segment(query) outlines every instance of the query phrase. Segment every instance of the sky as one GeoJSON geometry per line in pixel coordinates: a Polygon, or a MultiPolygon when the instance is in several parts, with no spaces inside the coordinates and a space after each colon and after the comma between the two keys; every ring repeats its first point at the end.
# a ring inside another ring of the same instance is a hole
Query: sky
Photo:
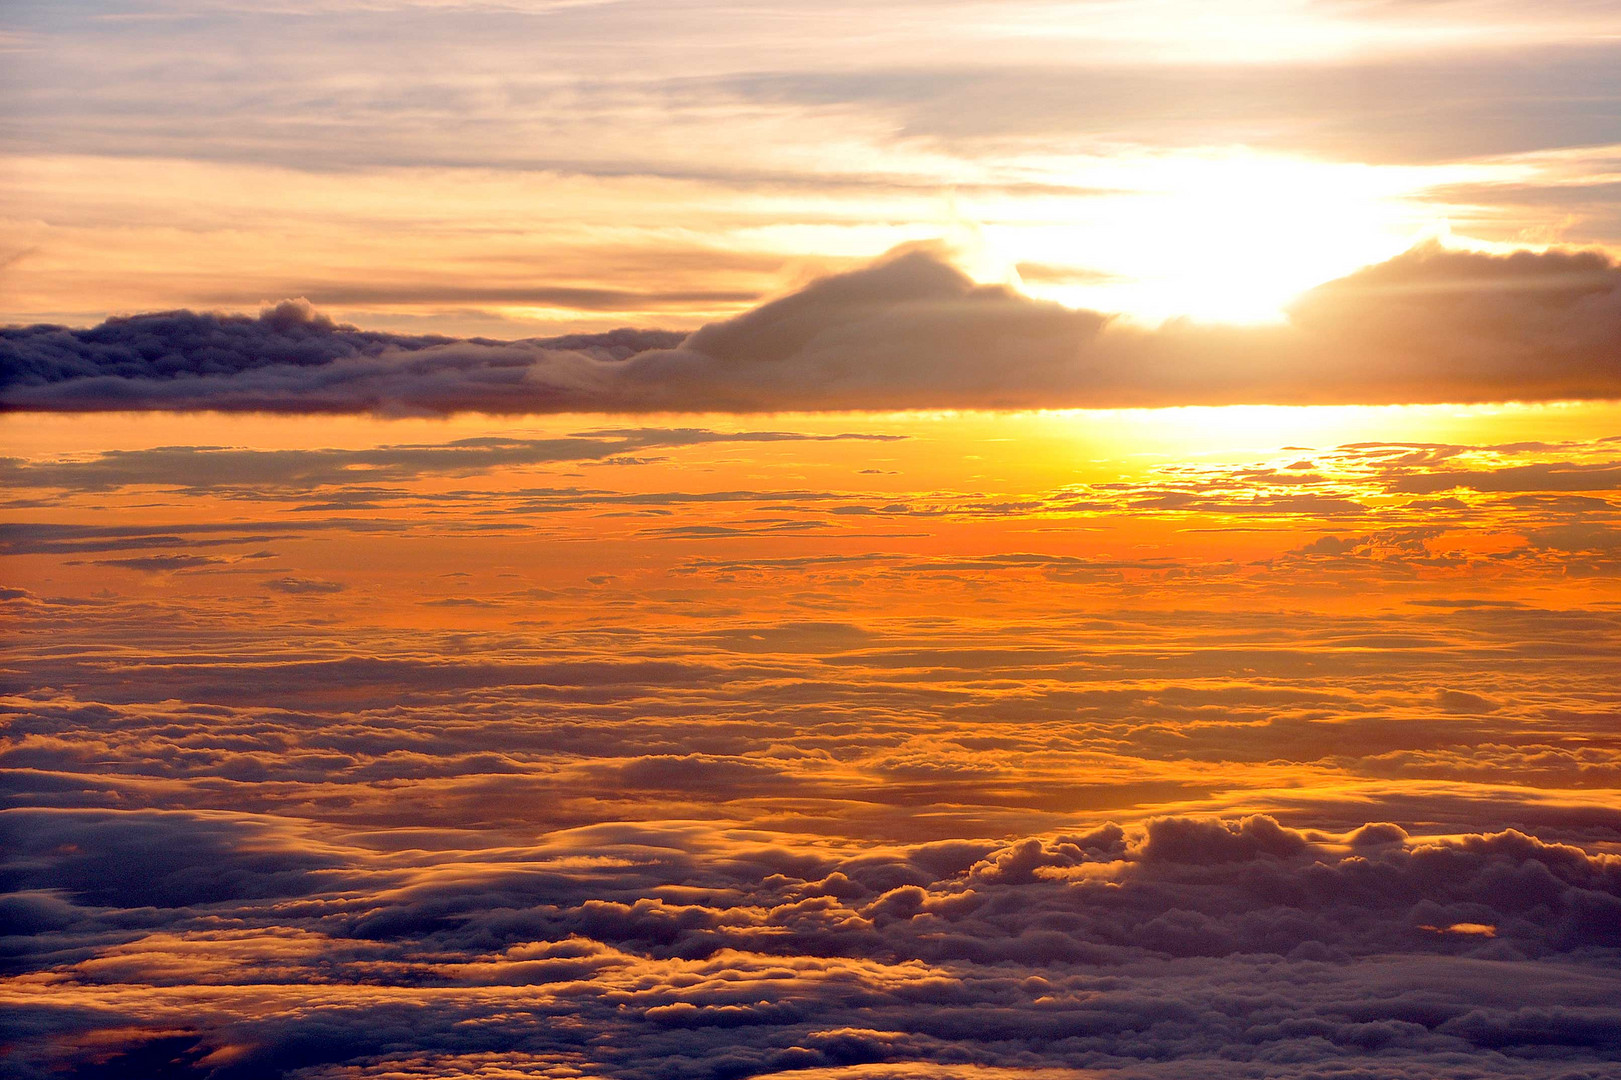
{"type": "Polygon", "coordinates": [[[1275,321],[1293,294],[1436,237],[1469,248],[1621,244],[1616,202],[1621,12],[1603,0],[1557,0],[1532,6],[1498,0],[1188,0],[973,0],[792,3],[318,0],[146,2],[11,0],[2,16],[0,319],[85,325],[109,315],[186,307],[240,311],[303,296],[337,319],[370,328],[512,338],[630,325],[689,330],[910,242],[947,241],[977,280],[1014,283],[1031,295],[1155,322],[1177,316],[1228,321],[1275,321]]]}
{"type": "Polygon", "coordinates": [[[1621,1068],[1621,48],[1621,6],[1595,0],[1121,0],[642,2],[606,0],[10,0],[0,11],[0,1029],[0,1076],[22,1080],[1094,1080],[1604,1080],[1621,1068]]]}

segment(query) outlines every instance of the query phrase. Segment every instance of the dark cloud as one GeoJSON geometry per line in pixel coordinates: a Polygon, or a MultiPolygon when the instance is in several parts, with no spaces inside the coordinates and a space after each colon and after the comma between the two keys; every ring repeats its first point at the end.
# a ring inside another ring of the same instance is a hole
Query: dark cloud
{"type": "Polygon", "coordinates": [[[265,581],[263,587],[270,590],[291,595],[328,595],[344,591],[346,587],[341,583],[315,579],[288,576],[265,581]]]}
{"type": "Polygon", "coordinates": [[[1613,1013],[1621,886],[1616,860],[1512,830],[1430,840],[1384,822],[1342,836],[1297,831],[1263,816],[1234,821],[1172,818],[994,843],[960,842],[838,853],[692,827],[602,826],[563,832],[497,859],[449,850],[396,857],[321,845],[248,816],[89,812],[6,814],[4,916],[40,949],[14,958],[24,972],[51,970],[52,994],[17,1031],[12,1060],[42,1076],[72,1029],[61,1007],[112,982],[147,986],[148,998],[73,1015],[103,1059],[127,1068],[161,1038],[169,1076],[239,1077],[409,1066],[416,1075],[462,1075],[481,1054],[498,1054],[502,1065],[561,1058],[624,1078],[735,1076],[893,1061],[947,1075],[966,1065],[1081,1069],[1103,1065],[1150,1077],[1218,1066],[1229,1075],[1321,1076],[1281,1065],[1323,1061],[1378,1076],[1597,1076],[1621,1058],[1613,1013]]]}
{"type": "MultiPolygon", "coordinates": [[[[341,529],[362,532],[395,527],[385,523],[348,519],[318,519],[298,522],[277,521],[234,524],[184,523],[155,526],[115,526],[20,522],[0,523],[0,555],[85,553],[184,547],[227,546],[262,543],[276,534],[311,532],[326,529],[341,529]],[[221,537],[205,535],[212,533],[230,533],[235,535],[221,537]]],[[[104,489],[102,484],[93,482],[93,489],[104,489]]],[[[181,560],[190,556],[173,556],[181,560]]]]}
{"type": "MultiPolygon", "coordinates": [[[[176,656],[173,663],[138,664],[127,668],[124,687],[103,686],[101,692],[110,700],[158,700],[181,693],[196,701],[316,702],[332,697],[356,700],[369,693],[382,700],[506,687],[551,687],[644,688],[687,685],[728,678],[727,672],[709,664],[668,660],[564,659],[541,663],[451,662],[350,656],[335,660],[281,663],[213,664],[176,656]]],[[[85,677],[99,682],[98,674],[74,661],[50,666],[46,680],[74,683],[85,677]]],[[[309,583],[294,581],[292,592],[310,593],[309,583]]],[[[289,591],[283,578],[277,591],[289,591]]]]}
{"type": "Polygon", "coordinates": [[[205,566],[226,564],[229,560],[189,554],[169,554],[115,559],[95,560],[94,564],[144,572],[167,572],[200,568],[205,566]]]}
{"type": "MultiPolygon", "coordinates": [[[[304,895],[339,882],[330,871],[339,863],[329,854],[317,853],[292,837],[275,836],[276,824],[220,815],[201,817],[184,813],[0,810],[0,835],[9,854],[3,868],[7,892],[47,889],[46,896],[66,895],[83,904],[113,908],[186,907],[237,900],[304,895]]],[[[65,904],[41,908],[36,900],[31,917],[60,922],[71,917],[65,904]]]]}
{"type": "Polygon", "coordinates": [[[1286,326],[1241,328],[1172,323],[1154,332],[1113,323],[1104,315],[1032,300],[1002,286],[979,286],[930,251],[915,248],[833,277],[687,336],[634,331],[517,342],[408,338],[338,327],[299,304],[283,304],[257,318],[178,313],[113,320],[87,331],[38,326],[3,332],[4,405],[12,409],[199,409],[402,413],[708,410],[1166,405],[1200,403],[1372,403],[1621,397],[1621,270],[1599,253],[1557,251],[1490,256],[1426,246],[1311,291],[1295,303],[1286,326]]]}
{"type": "Polygon", "coordinates": [[[646,349],[671,347],[681,340],[679,333],[628,330],[520,342],[468,341],[367,332],[334,323],[303,302],[286,301],[254,318],[181,312],[113,319],[87,331],[45,326],[0,330],[0,386],[19,397],[8,405],[74,409],[136,408],[243,409],[297,412],[396,411],[438,413],[471,410],[494,412],[545,411],[577,402],[600,388],[606,366],[646,349]],[[515,407],[498,404],[506,396],[515,407]]]}
{"type": "MultiPolygon", "coordinates": [[[[453,343],[456,339],[362,331],[335,323],[302,300],[289,300],[264,310],[258,318],[182,311],[110,319],[96,328],[76,331],[51,325],[0,330],[0,385],[40,385],[94,377],[146,380],[235,375],[265,367],[320,368],[340,360],[419,351],[453,343]]],[[[623,330],[599,335],[574,335],[534,342],[539,347],[619,359],[646,348],[668,347],[680,340],[678,335],[623,330]]]]}
{"type": "MultiPolygon", "coordinates": [[[[137,486],[176,488],[193,492],[231,490],[257,495],[268,489],[289,488],[304,492],[326,485],[354,486],[356,481],[395,481],[429,475],[472,475],[497,468],[611,460],[629,450],[727,444],[795,442],[897,442],[905,436],[860,433],[810,434],[785,431],[718,431],[696,428],[603,429],[550,439],[479,437],[442,443],[386,445],[362,449],[324,448],[265,450],[211,446],[166,446],[135,450],[112,450],[79,460],[31,461],[0,457],[0,478],[14,486],[71,488],[90,492],[137,486]]],[[[56,544],[99,543],[140,534],[220,531],[218,526],[192,524],[145,530],[119,526],[0,525],[0,542],[56,544]]],[[[260,530],[299,531],[315,527],[314,523],[281,521],[260,530]]],[[[358,490],[369,497],[390,494],[369,485],[358,490]]],[[[391,528],[385,521],[371,527],[391,528]]],[[[75,550],[61,545],[50,550],[75,550]]]]}
{"type": "Polygon", "coordinates": [[[1393,491],[1424,494],[1459,489],[1487,492],[1602,491],[1621,489],[1621,464],[1610,462],[1578,464],[1567,462],[1557,462],[1515,466],[1486,470],[1427,470],[1399,476],[1390,485],[1393,491]]]}

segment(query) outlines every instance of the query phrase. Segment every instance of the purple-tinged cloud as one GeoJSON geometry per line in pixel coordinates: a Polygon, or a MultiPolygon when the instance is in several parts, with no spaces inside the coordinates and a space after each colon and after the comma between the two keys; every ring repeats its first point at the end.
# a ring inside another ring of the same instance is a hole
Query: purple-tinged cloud
{"type": "Polygon", "coordinates": [[[1519,252],[1504,258],[1427,246],[1319,287],[1300,297],[1283,325],[1242,327],[1171,322],[1155,330],[1130,326],[1106,315],[1035,300],[1006,287],[979,285],[928,249],[903,250],[864,268],[834,276],[689,335],[634,330],[507,342],[398,336],[338,326],[301,304],[286,302],[254,318],[181,312],[115,319],[89,330],[37,327],[0,330],[0,407],[16,410],[150,409],[307,412],[490,413],[1153,406],[1244,403],[1394,403],[1621,398],[1621,268],[1597,252],[1519,252]]]}

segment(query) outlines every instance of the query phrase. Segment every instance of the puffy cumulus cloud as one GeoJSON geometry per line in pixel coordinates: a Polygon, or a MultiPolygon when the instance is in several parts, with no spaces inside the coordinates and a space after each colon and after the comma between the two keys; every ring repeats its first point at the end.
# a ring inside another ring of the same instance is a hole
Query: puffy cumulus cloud
{"type": "Polygon", "coordinates": [[[690,408],[703,402],[690,387],[722,407],[752,410],[778,407],[887,408],[946,405],[1022,406],[1086,377],[1086,351],[1107,322],[1103,315],[1033,301],[1003,286],[980,286],[929,250],[909,250],[862,269],[824,279],[731,320],[701,328],[673,352],[646,353],[632,360],[625,373],[651,404],[690,408]]]}
{"type": "Polygon", "coordinates": [[[1390,260],[1309,290],[1289,308],[1287,324],[1273,328],[1224,328],[1172,323],[1154,333],[1104,335],[1100,343],[1112,347],[1117,382],[1104,403],[1147,405],[1184,403],[1373,404],[1614,398],[1621,395],[1621,268],[1600,252],[1522,251],[1504,257],[1448,249],[1428,242],[1390,260]]]}
{"type": "Polygon", "coordinates": [[[216,316],[183,311],[110,320],[95,328],[78,332],[47,326],[5,331],[7,350],[3,370],[6,381],[31,384],[101,376],[142,379],[235,374],[263,366],[307,367],[324,365],[340,358],[379,353],[387,348],[410,350],[450,340],[441,338],[406,338],[339,327],[304,301],[290,300],[264,310],[257,320],[242,316],[216,316]]]}
{"type": "Polygon", "coordinates": [[[1480,398],[1615,397],[1621,370],[1621,269],[1598,252],[1522,251],[1499,257],[1449,250],[1430,244],[1310,291],[1291,311],[1294,324],[1350,348],[1390,379],[1405,365],[1416,365],[1424,377],[1457,386],[1474,385],[1480,398]]]}
{"type": "Polygon", "coordinates": [[[978,285],[929,248],[903,249],[867,267],[821,279],[790,295],[686,336],[644,330],[509,342],[397,336],[335,325],[299,303],[283,303],[255,319],[184,312],[116,319],[89,330],[36,327],[0,331],[0,404],[12,409],[191,409],[410,413],[493,412],[1061,407],[1242,403],[1382,403],[1621,397],[1621,269],[1598,253],[1555,251],[1492,256],[1427,245],[1306,293],[1281,327],[1223,327],[1174,322],[1152,331],[1024,296],[1006,287],[978,285]]]}
{"type": "Polygon", "coordinates": [[[504,1053],[509,1075],[544,1075],[539,1063],[567,1063],[577,1074],[641,1078],[732,1077],[888,1063],[899,1077],[922,1065],[1024,1070],[1105,1068],[1129,1075],[1174,1075],[1219,1067],[1225,1076],[1319,1076],[1325,1061],[1353,1076],[1599,1076],[1621,1059],[1613,1009],[1621,944],[1621,860],[1515,831],[1424,837],[1384,822],[1343,834],[1295,830],[1262,815],[1234,821],[1174,817],[1015,840],[844,849],[785,836],[690,825],[603,825],[557,832],[526,846],[472,851],[422,843],[391,853],[313,843],[308,835],[238,815],[34,812],[6,819],[22,842],[5,847],[5,925],[28,944],[12,951],[0,1001],[19,1010],[10,1062],[28,1077],[71,1063],[85,1076],[131,1075],[154,1052],[174,1077],[463,1076],[477,1055],[504,1053]],[[229,885],[200,896],[174,884],[212,866],[229,885]],[[108,882],[108,869],[152,865],[146,882],[108,882]]]}
{"type": "MultiPolygon", "coordinates": [[[[412,636],[411,649],[472,654],[458,662],[356,655],[339,663],[275,658],[307,649],[275,626],[257,655],[209,624],[170,657],[150,642],[143,665],[96,650],[68,664],[55,633],[25,665],[30,693],[2,701],[0,839],[0,1008],[8,1012],[8,1070],[19,1076],[275,1078],[571,1075],[676,1080],[822,1070],[829,1074],[1002,1076],[1052,1068],[1172,1076],[1597,1077],[1621,1062],[1614,1021],[1621,953],[1621,819],[1599,791],[1588,806],[1541,798],[1527,789],[1357,788],[1306,787],[1278,814],[1103,813],[1037,831],[949,819],[974,801],[1053,799],[1133,772],[1128,756],[1213,762],[1233,784],[1247,762],[1293,761],[1292,783],[1321,755],[1404,747],[1436,766],[1435,746],[1520,776],[1511,754],[1555,742],[1613,759],[1613,715],[1526,718],[1532,664],[1556,665],[1568,701],[1613,701],[1612,657],[1599,657],[1586,685],[1560,644],[1603,641],[1614,623],[1566,618],[1563,638],[1525,609],[1463,608],[1472,633],[1520,688],[1498,711],[1458,713],[1429,684],[1456,646],[1354,671],[1233,685],[1234,671],[1273,668],[1255,647],[1233,648],[1245,614],[1206,629],[1209,658],[1157,656],[1194,632],[1173,612],[1154,638],[1131,616],[1142,654],[1122,682],[1098,683],[1105,654],[1009,635],[999,650],[970,633],[815,622],[648,632],[686,661],[653,660],[626,627],[607,634],[615,661],[473,657],[515,647],[509,635],[412,636]],[[901,820],[916,813],[935,822],[933,837],[907,837],[901,820]],[[881,824],[827,807],[865,798],[881,824]],[[1095,686],[1053,680],[1084,663],[1095,686]]],[[[1314,631],[1363,657],[1368,625],[1350,617],[1314,631]]],[[[1073,630],[1075,643],[1122,630],[1096,618],[1073,630]]],[[[377,652],[383,639],[355,631],[354,653],[377,652]]]]}
{"type": "Polygon", "coordinates": [[[257,318],[184,311],[116,318],[84,331],[46,326],[0,329],[0,380],[11,407],[64,409],[157,408],[332,412],[391,411],[439,413],[473,410],[492,412],[541,411],[571,405],[602,391],[608,364],[647,349],[672,347],[682,339],[679,333],[627,330],[515,342],[367,332],[332,322],[303,301],[287,301],[264,310],[257,318]]]}

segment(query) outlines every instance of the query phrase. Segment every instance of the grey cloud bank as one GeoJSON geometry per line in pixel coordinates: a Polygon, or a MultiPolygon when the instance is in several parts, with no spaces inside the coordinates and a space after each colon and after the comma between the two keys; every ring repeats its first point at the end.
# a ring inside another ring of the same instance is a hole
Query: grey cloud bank
{"type": "Polygon", "coordinates": [[[12,410],[199,410],[400,414],[1093,407],[1217,404],[1481,402],[1621,398],[1621,269],[1599,253],[1554,251],[1491,256],[1426,246],[1315,289],[1298,299],[1284,325],[1241,327],[1172,322],[1153,330],[1129,326],[1102,314],[1034,300],[1005,287],[977,285],[938,255],[922,248],[898,252],[868,267],[831,277],[690,335],[635,330],[509,342],[401,336],[338,326],[301,303],[285,302],[255,318],[182,312],[114,319],[86,331],[44,326],[0,330],[0,407],[12,410]]]}
{"type": "Polygon", "coordinates": [[[77,1029],[115,1029],[117,1050],[74,1076],[132,1075],[154,1053],[167,1077],[470,1076],[468,1055],[489,1054],[513,1075],[544,1075],[549,1061],[625,1078],[730,1077],[897,1062],[1037,1068],[1104,1068],[1121,1077],[1182,1075],[1209,1068],[1230,1076],[1601,1077],[1621,1056],[1613,1012],[1621,882],[1617,861],[1511,830],[1428,842],[1386,823],[1335,836],[1293,830],[1263,816],[1227,821],[1171,818],[1009,843],[956,841],[838,855],[686,823],[592,826],[555,833],[528,849],[388,853],[326,842],[254,815],[56,810],[0,811],[9,968],[153,981],[144,1001],[108,1002],[92,1015],[45,1001],[16,1010],[10,1061],[18,1077],[52,1076],[52,1045],[77,1029]],[[252,976],[231,973],[229,924],[255,928],[260,950],[252,976]]]}

